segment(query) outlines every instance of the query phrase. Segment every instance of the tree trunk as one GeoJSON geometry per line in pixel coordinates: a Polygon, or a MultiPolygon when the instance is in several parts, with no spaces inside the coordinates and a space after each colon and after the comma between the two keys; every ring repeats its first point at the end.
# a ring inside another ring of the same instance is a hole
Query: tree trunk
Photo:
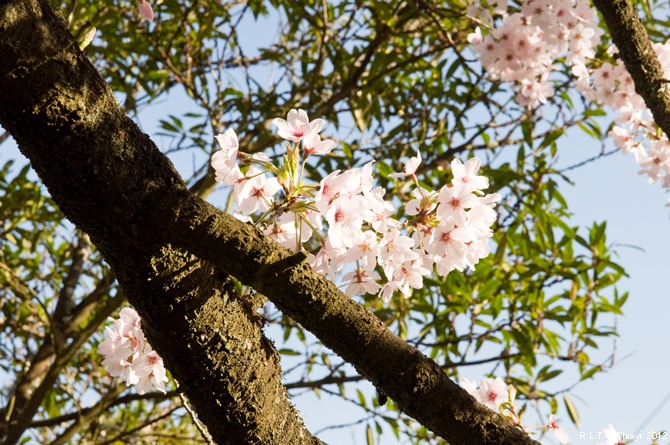
{"type": "MultiPolygon", "coordinates": [[[[0,53],[2,57],[0,96],[1,122],[12,134],[39,174],[45,178],[49,190],[70,219],[89,234],[113,269],[129,300],[142,316],[145,333],[216,442],[223,444],[316,444],[321,443],[305,429],[282,384],[278,353],[263,335],[261,318],[244,300],[237,298],[227,275],[190,254],[170,247],[165,241],[159,195],[165,190],[187,190],[169,162],[121,112],[114,97],[47,3],[32,1],[0,2],[0,53]]],[[[26,428],[35,410],[23,411],[24,406],[14,406],[4,438],[5,443],[15,443],[26,428]]]]}
{"type": "Polygon", "coordinates": [[[384,324],[304,263],[303,258],[266,238],[257,229],[224,214],[190,193],[169,161],[121,111],[112,93],[45,1],[34,0],[0,2],[0,123],[12,134],[66,216],[87,234],[106,258],[131,302],[143,319],[146,334],[218,443],[298,444],[318,442],[304,428],[280,384],[280,370],[277,352],[261,332],[262,322],[254,308],[234,294],[227,273],[265,295],[398,403],[399,408],[454,445],[502,444],[517,445],[537,443],[494,412],[482,406],[446,376],[437,364],[392,334],[384,324]]]}

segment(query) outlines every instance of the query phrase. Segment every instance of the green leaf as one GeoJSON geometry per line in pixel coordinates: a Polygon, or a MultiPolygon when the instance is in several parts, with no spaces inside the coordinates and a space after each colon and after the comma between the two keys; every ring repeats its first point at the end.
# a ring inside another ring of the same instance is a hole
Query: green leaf
{"type": "Polygon", "coordinates": [[[574,425],[578,428],[580,427],[580,420],[578,412],[576,408],[567,394],[564,394],[563,397],[566,409],[570,418],[574,425]]]}

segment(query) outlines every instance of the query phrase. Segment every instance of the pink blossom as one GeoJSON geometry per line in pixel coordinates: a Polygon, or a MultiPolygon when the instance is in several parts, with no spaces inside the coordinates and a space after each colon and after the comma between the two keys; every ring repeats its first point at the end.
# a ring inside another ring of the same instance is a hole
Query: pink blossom
{"type": "Polygon", "coordinates": [[[462,256],[465,250],[465,244],[475,240],[475,236],[467,229],[456,226],[453,222],[449,221],[440,225],[437,229],[433,231],[429,240],[425,248],[427,252],[438,257],[443,257],[448,256],[455,258],[462,256]]]}
{"type": "Polygon", "coordinates": [[[332,202],[324,216],[329,223],[328,237],[334,247],[351,247],[360,240],[363,236],[361,228],[364,214],[366,213],[367,207],[363,198],[357,196],[350,198],[346,195],[337,198],[332,202]]]}
{"type": "Polygon", "coordinates": [[[480,403],[497,412],[499,409],[500,405],[509,401],[507,389],[507,386],[499,376],[494,379],[488,378],[483,379],[477,392],[477,398],[480,403]]]}
{"type": "Polygon", "coordinates": [[[394,278],[400,283],[398,288],[405,296],[409,296],[411,292],[409,288],[420,289],[423,285],[423,276],[427,275],[432,271],[422,266],[424,261],[420,258],[410,262],[406,262],[396,269],[397,271],[394,278]]]}
{"type": "Polygon", "coordinates": [[[603,435],[605,439],[606,443],[599,443],[595,445],[626,445],[621,440],[621,436],[613,426],[609,424],[607,429],[603,430],[603,435]]]}
{"type": "Polygon", "coordinates": [[[259,170],[253,165],[247,173],[246,180],[242,185],[237,198],[238,207],[241,212],[248,215],[254,213],[257,209],[263,212],[268,210],[274,201],[274,195],[282,188],[275,177],[267,178],[266,175],[259,170]]]}
{"type": "Polygon", "coordinates": [[[667,175],[670,168],[670,142],[665,138],[659,140],[655,140],[650,143],[650,148],[648,152],[648,156],[640,162],[641,169],[639,174],[646,174],[650,183],[663,179],[663,177],[667,175]]]}
{"type": "Polygon", "coordinates": [[[466,378],[462,378],[459,384],[462,388],[466,390],[470,395],[476,398],[478,397],[476,395],[477,391],[477,386],[478,386],[476,381],[466,378]]]}
{"type": "Polygon", "coordinates": [[[238,146],[238,139],[236,133],[231,128],[220,134],[215,137],[222,150],[215,152],[211,160],[211,165],[215,172],[215,180],[226,185],[234,185],[244,177],[237,164],[238,146]]]}
{"type": "Polygon", "coordinates": [[[279,219],[268,226],[265,231],[265,234],[285,247],[297,251],[299,247],[297,241],[295,214],[291,212],[280,215],[279,219]]]}
{"type": "Polygon", "coordinates": [[[400,222],[396,219],[394,217],[396,210],[392,203],[383,199],[386,190],[381,187],[377,187],[365,195],[370,211],[367,216],[366,222],[369,222],[374,230],[380,233],[384,233],[399,226],[400,222]]]}
{"type": "Polygon", "coordinates": [[[415,178],[415,174],[418,167],[421,164],[422,160],[420,152],[417,152],[417,156],[409,158],[407,162],[404,167],[404,173],[397,173],[389,174],[389,177],[394,178],[401,178],[409,176],[415,178]]]}
{"type": "Polygon", "coordinates": [[[307,113],[301,109],[297,110],[293,109],[289,111],[289,112],[286,120],[279,118],[275,118],[272,123],[277,127],[279,136],[290,141],[296,142],[320,132],[325,123],[324,119],[316,119],[310,122],[307,113]]]}
{"type": "Polygon", "coordinates": [[[358,268],[356,270],[344,275],[342,279],[343,282],[349,282],[345,291],[346,295],[350,296],[370,294],[376,294],[382,286],[377,283],[381,277],[374,270],[368,271],[358,268]]]}
{"type": "Polygon", "coordinates": [[[329,139],[321,140],[320,136],[316,133],[312,133],[305,136],[303,140],[303,152],[306,160],[311,154],[324,155],[330,153],[333,148],[335,147],[336,143],[335,141],[329,139]]]}
{"type": "Polygon", "coordinates": [[[136,358],[131,365],[137,377],[136,388],[138,394],[145,394],[152,386],[164,393],[166,392],[164,383],[168,381],[162,359],[156,352],[151,349],[150,345],[146,344],[144,353],[136,358]]]}
{"type": "Polygon", "coordinates": [[[422,212],[427,213],[431,211],[436,207],[435,194],[425,189],[419,187],[410,192],[413,199],[409,200],[405,206],[405,213],[411,216],[416,215],[422,212]]]}
{"type": "Polygon", "coordinates": [[[323,215],[325,213],[331,201],[338,195],[339,191],[335,182],[340,171],[336,170],[327,175],[326,177],[321,180],[319,188],[314,200],[316,206],[323,215]]]}
{"type": "MultiPolygon", "coordinates": [[[[334,142],[322,141],[318,133],[324,124],[320,118],[311,122],[303,110],[290,110],[286,120],[274,119],[280,135],[294,142],[303,141],[302,162],[297,148],[291,147],[279,166],[263,154],[255,154],[251,159],[252,165],[244,176],[237,165],[239,140],[232,129],[216,137],[222,149],[213,155],[212,164],[219,182],[234,186],[232,196],[237,205],[236,217],[252,223],[267,218],[265,233],[286,247],[299,250],[317,233],[323,248],[315,255],[308,254],[308,263],[317,271],[335,279],[335,274],[348,264],[355,263],[355,272],[346,273],[348,294],[378,292],[383,301],[388,301],[397,289],[406,296],[423,285],[423,277],[434,269],[443,275],[456,268],[472,267],[489,251],[488,240],[492,234],[490,227],[497,217],[492,208],[500,195],[484,195],[481,190],[488,186],[488,180],[476,174],[480,164],[473,158],[464,164],[458,160],[451,163],[454,176],[451,185],[438,192],[419,188],[411,191],[413,198],[405,207],[405,215],[421,215],[404,224],[395,217],[398,212],[393,202],[384,200],[385,190],[381,187],[373,188],[374,180],[371,161],[362,167],[329,173],[317,186],[303,182],[304,159],[312,154],[324,154],[331,150],[334,142]],[[372,279],[380,276],[374,271],[380,266],[388,282],[382,286],[372,279]],[[283,189],[285,201],[275,205],[276,194],[283,189]],[[286,172],[291,176],[290,186],[284,187],[286,172]],[[323,218],[327,223],[327,233],[323,234],[323,218]],[[257,211],[264,212],[259,216],[253,216],[257,211]]],[[[418,152],[404,164],[404,173],[390,175],[397,178],[410,177],[417,183],[416,172],[423,159],[418,152]]],[[[527,37],[528,43],[536,36],[527,37]]]]}
{"type": "MultiPolygon", "coordinates": [[[[385,234],[380,243],[380,247],[381,249],[378,261],[382,268],[387,263],[401,264],[406,261],[411,261],[417,259],[419,255],[411,249],[416,245],[414,240],[406,236],[401,234],[399,230],[395,229],[385,234]]],[[[392,278],[392,275],[388,278],[392,278]]]]}
{"type": "Polygon", "coordinates": [[[470,191],[463,187],[459,186],[445,187],[440,190],[437,198],[440,205],[437,211],[438,216],[444,221],[451,219],[456,225],[463,226],[466,222],[466,210],[479,205],[479,199],[470,191]]]}
{"type": "Polygon", "coordinates": [[[166,372],[162,360],[146,341],[141,330],[141,320],[137,312],[130,308],[123,308],[120,313],[120,318],[113,320],[113,329],[105,328],[107,339],[100,343],[98,351],[104,357],[102,364],[110,375],[124,379],[127,385],[137,385],[137,392],[142,395],[152,386],[165,393],[166,372]]]}
{"type": "Polygon", "coordinates": [[[363,231],[363,237],[358,239],[357,243],[352,246],[346,252],[344,259],[347,263],[352,263],[358,261],[365,270],[373,270],[377,262],[377,257],[380,252],[380,247],[377,238],[377,234],[370,230],[363,231]]]}
{"type": "Polygon", "coordinates": [[[546,426],[548,430],[552,431],[555,437],[559,442],[559,443],[563,445],[569,443],[569,437],[565,431],[560,427],[554,415],[552,414],[549,419],[549,424],[546,426]]]}
{"type": "Polygon", "coordinates": [[[143,19],[149,21],[153,20],[154,17],[154,13],[150,3],[146,0],[139,0],[138,5],[139,12],[143,19]]]}
{"type": "Polygon", "coordinates": [[[477,158],[471,158],[464,164],[458,159],[454,159],[451,163],[452,172],[454,176],[452,183],[455,185],[459,185],[465,190],[469,191],[486,189],[489,185],[488,178],[476,175],[477,171],[479,170],[481,161],[477,158]]]}

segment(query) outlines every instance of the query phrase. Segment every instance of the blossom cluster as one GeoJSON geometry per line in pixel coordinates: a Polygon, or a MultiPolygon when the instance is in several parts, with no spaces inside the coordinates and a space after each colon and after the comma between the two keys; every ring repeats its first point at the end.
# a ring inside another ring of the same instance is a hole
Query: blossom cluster
{"type": "MultiPolygon", "coordinates": [[[[617,113],[615,124],[608,134],[624,153],[632,153],[641,167],[640,174],[646,175],[650,183],[659,182],[665,189],[670,189],[670,141],[664,133],[658,131],[654,120],[641,97],[635,91],[634,82],[621,61],[603,62],[596,68],[590,70],[586,63],[595,56],[594,48],[599,43],[602,32],[597,26],[595,9],[585,0],[528,0],[523,3],[519,12],[508,14],[506,0],[496,0],[487,8],[472,3],[468,9],[469,15],[488,28],[494,28],[490,34],[483,36],[479,27],[467,38],[491,78],[514,82],[518,89],[517,102],[534,109],[554,94],[548,77],[561,66],[557,60],[562,56],[576,78],[576,89],[588,100],[598,102],[617,113]],[[501,23],[496,27],[491,11],[502,18],[501,23]]],[[[655,43],[653,47],[664,71],[670,73],[670,44],[655,43]]],[[[607,51],[611,57],[617,52],[613,46],[607,51]]]]}
{"type": "MultiPolygon", "coordinates": [[[[580,91],[587,99],[598,102],[617,112],[615,123],[608,135],[613,138],[614,144],[625,153],[632,153],[641,167],[640,174],[646,175],[650,183],[660,182],[665,189],[670,188],[670,141],[665,133],[657,131],[656,123],[641,97],[636,93],[633,80],[621,61],[617,60],[614,64],[605,61],[590,73],[585,68],[575,72],[578,77],[577,86],[580,91]]],[[[670,73],[670,44],[655,43],[653,46],[661,66],[666,73],[670,73]]],[[[616,51],[615,47],[611,47],[608,52],[613,55],[616,51]]]]}
{"type": "MultiPolygon", "coordinates": [[[[516,388],[512,385],[508,385],[499,377],[494,378],[484,378],[478,385],[476,381],[464,378],[458,384],[471,395],[476,400],[488,408],[506,417],[515,425],[528,432],[529,428],[523,425],[517,411],[514,401],[516,394],[516,388]]],[[[558,442],[563,445],[569,443],[569,436],[561,426],[553,413],[549,418],[546,424],[539,426],[543,431],[551,431],[558,442]]],[[[602,433],[598,433],[598,437],[606,441],[595,445],[624,445],[621,434],[610,424],[602,433]]]]}
{"type": "MultiPolygon", "coordinates": [[[[522,3],[520,11],[508,15],[506,0],[496,0],[494,4],[493,13],[502,17],[502,23],[484,36],[479,26],[468,38],[486,71],[492,79],[514,82],[518,89],[517,102],[530,108],[535,108],[554,94],[550,81],[551,74],[561,68],[556,59],[563,57],[569,66],[584,66],[585,60],[595,56],[594,48],[599,43],[602,32],[597,26],[595,10],[584,0],[527,0],[522,3]]],[[[489,28],[494,26],[494,21],[487,9],[480,6],[472,5],[468,8],[470,16],[489,28]]]]}
{"type": "MultiPolygon", "coordinates": [[[[509,418],[511,422],[526,431],[529,430],[521,424],[521,420],[517,413],[517,410],[514,404],[514,400],[516,393],[515,387],[511,385],[508,387],[500,377],[494,378],[484,378],[478,386],[476,381],[465,378],[462,379],[459,384],[464,389],[480,403],[495,412],[499,412],[509,418]]],[[[544,430],[552,432],[560,444],[569,444],[569,437],[559,424],[555,416],[553,414],[549,416],[548,423],[540,427],[544,430]]]]}
{"type": "Polygon", "coordinates": [[[99,344],[98,353],[105,357],[102,363],[108,373],[112,376],[123,378],[128,386],[136,385],[138,394],[145,394],[152,386],[165,394],[165,382],[168,381],[162,358],[154,351],[146,340],[141,328],[141,319],[135,310],[131,308],[123,308],[118,319],[113,319],[113,328],[105,327],[106,339],[99,344]]]}
{"type": "Polygon", "coordinates": [[[385,199],[385,189],[374,185],[372,161],[359,168],[331,172],[316,185],[304,182],[304,167],[309,156],[329,153],[336,145],[335,141],[321,138],[319,134],[325,123],[321,118],[310,121],[304,110],[291,110],[286,119],[273,119],[280,137],[288,141],[282,163],[277,166],[264,154],[244,155],[239,150],[239,141],[232,128],[216,137],[222,149],[214,154],[211,162],[218,182],[233,187],[232,198],[238,208],[234,216],[245,221],[252,221],[264,228],[266,234],[288,248],[308,251],[308,262],[318,271],[335,280],[336,273],[342,271],[346,295],[377,294],[387,303],[396,290],[408,297],[412,288],[421,288],[424,276],[435,270],[441,277],[456,269],[473,268],[478,261],[490,252],[488,241],[492,234],[491,225],[497,220],[493,206],[500,198],[498,194],[483,194],[489,184],[487,178],[477,175],[481,162],[474,157],[463,164],[458,158],[451,163],[453,178],[451,183],[437,190],[427,190],[419,186],[416,172],[422,161],[420,153],[408,160],[403,172],[390,175],[394,180],[407,181],[414,185],[410,200],[399,210],[392,200],[385,199]],[[243,174],[239,161],[250,166],[243,174]],[[404,213],[406,218],[402,221],[395,215],[404,213]],[[308,250],[316,243],[318,251],[308,250]]]}

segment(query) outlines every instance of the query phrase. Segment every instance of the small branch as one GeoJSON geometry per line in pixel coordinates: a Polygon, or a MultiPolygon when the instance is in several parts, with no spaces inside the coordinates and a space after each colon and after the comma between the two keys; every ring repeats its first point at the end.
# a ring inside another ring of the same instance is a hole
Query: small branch
{"type": "MultiPolygon", "coordinates": [[[[103,401],[101,400],[94,406],[78,411],[56,417],[30,422],[29,428],[50,427],[86,416],[90,413],[97,409],[98,405],[103,401]]],[[[164,394],[159,392],[146,393],[142,395],[136,394],[130,394],[122,397],[116,398],[113,402],[108,404],[105,409],[139,400],[149,400],[162,401],[173,397],[177,395],[178,391],[170,391],[164,394]]],[[[123,389],[123,384],[120,388],[123,389]]]]}
{"type": "Polygon", "coordinates": [[[329,376],[319,380],[309,381],[301,381],[290,383],[284,385],[287,389],[310,388],[319,388],[324,385],[333,384],[338,384],[350,382],[355,382],[359,381],[364,380],[364,376],[357,375],[355,376],[329,376]]]}
{"type": "Polygon", "coordinates": [[[84,266],[88,259],[91,247],[91,243],[87,234],[77,231],[78,242],[74,247],[71,263],[58,296],[56,307],[53,314],[52,325],[52,332],[54,336],[54,344],[58,350],[61,346],[65,339],[63,335],[63,330],[71,316],[74,304],[74,292],[81,276],[84,272],[84,266]]]}

